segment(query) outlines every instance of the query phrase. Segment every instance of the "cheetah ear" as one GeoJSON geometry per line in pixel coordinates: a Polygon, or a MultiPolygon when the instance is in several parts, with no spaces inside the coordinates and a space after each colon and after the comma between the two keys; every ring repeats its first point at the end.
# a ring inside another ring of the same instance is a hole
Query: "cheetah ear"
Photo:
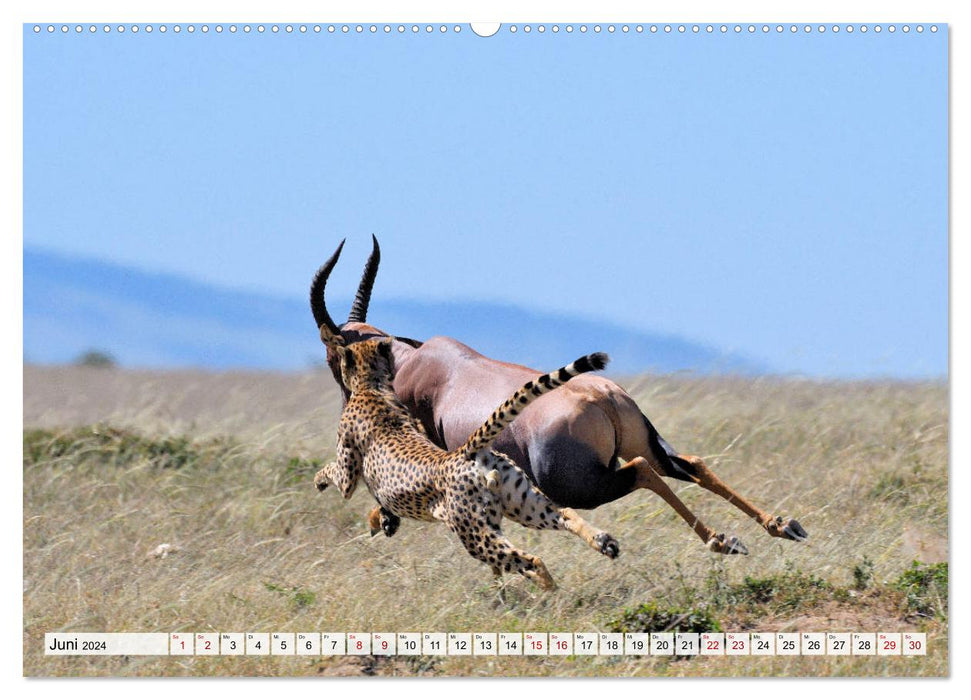
{"type": "Polygon", "coordinates": [[[389,337],[381,340],[378,345],[378,353],[386,360],[389,372],[393,378],[395,371],[392,350],[392,345],[393,339],[389,337]]]}
{"type": "Polygon", "coordinates": [[[349,350],[346,347],[338,345],[335,348],[341,360],[343,366],[346,371],[353,371],[355,364],[354,354],[349,350]]]}

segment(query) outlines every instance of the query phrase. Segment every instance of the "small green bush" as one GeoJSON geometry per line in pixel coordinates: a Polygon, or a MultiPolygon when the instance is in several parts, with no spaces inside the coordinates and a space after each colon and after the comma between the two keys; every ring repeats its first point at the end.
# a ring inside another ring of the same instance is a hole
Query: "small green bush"
{"type": "Polygon", "coordinates": [[[117,366],[117,362],[113,355],[105,351],[97,350],[87,350],[75,359],[75,364],[79,366],[98,368],[113,368],[117,366]]]}
{"type": "Polygon", "coordinates": [[[641,604],[639,607],[625,609],[619,617],[607,624],[612,632],[681,632],[696,633],[721,631],[721,625],[711,614],[707,608],[699,609],[659,608],[655,602],[641,604]]]}
{"type": "Polygon", "coordinates": [[[311,591],[294,587],[287,588],[268,582],[264,582],[264,587],[269,591],[279,593],[289,598],[291,604],[298,609],[304,608],[313,605],[316,601],[316,594],[311,591]]]}
{"type": "Polygon", "coordinates": [[[913,561],[910,567],[902,573],[894,583],[894,587],[904,592],[907,610],[923,616],[946,618],[948,610],[948,562],[926,565],[918,561],[913,561]]]}
{"type": "Polygon", "coordinates": [[[763,606],[767,607],[774,613],[790,612],[805,607],[810,607],[829,599],[840,598],[845,593],[822,578],[796,570],[788,570],[784,573],[762,578],[746,576],[741,584],[726,584],[715,579],[709,579],[709,594],[715,607],[746,608],[751,609],[763,606]]]}

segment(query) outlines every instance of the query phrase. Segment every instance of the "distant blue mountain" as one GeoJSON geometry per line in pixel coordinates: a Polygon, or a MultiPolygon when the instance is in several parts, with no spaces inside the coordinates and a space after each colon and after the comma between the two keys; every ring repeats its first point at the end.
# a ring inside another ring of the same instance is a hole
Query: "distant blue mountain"
{"type": "MultiPolygon", "coordinates": [[[[224,289],[172,275],[150,273],[112,264],[24,249],[24,362],[50,364],[71,362],[83,352],[94,349],[109,352],[124,366],[154,367],[249,368],[273,370],[299,370],[321,361],[324,355],[306,299],[285,299],[224,289]]],[[[542,369],[554,367],[585,353],[601,349],[612,355],[611,373],[694,371],[700,373],[758,373],[767,369],[753,361],[680,338],[631,330],[617,325],[564,315],[531,311],[510,305],[487,302],[427,302],[385,299],[375,295],[367,319],[387,332],[422,340],[435,335],[451,335],[489,356],[542,369]]],[[[349,299],[337,297],[327,305],[336,310],[350,308],[349,299]]]]}

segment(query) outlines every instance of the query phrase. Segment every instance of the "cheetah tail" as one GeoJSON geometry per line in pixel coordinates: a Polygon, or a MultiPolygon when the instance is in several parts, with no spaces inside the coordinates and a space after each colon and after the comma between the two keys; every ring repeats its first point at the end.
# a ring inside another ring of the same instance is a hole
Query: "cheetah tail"
{"type": "Polygon", "coordinates": [[[478,451],[487,447],[500,434],[530,402],[560,386],[579,374],[603,369],[609,360],[608,354],[597,352],[580,358],[568,365],[527,383],[494,411],[490,418],[456,451],[461,453],[468,459],[472,459],[478,451]]]}

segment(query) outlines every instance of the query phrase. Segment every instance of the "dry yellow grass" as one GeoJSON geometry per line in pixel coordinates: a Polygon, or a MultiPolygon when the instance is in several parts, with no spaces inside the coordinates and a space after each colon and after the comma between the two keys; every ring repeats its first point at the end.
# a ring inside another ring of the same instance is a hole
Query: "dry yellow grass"
{"type": "Polygon", "coordinates": [[[546,594],[520,578],[507,577],[506,602],[498,602],[487,567],[470,558],[444,527],[405,520],[395,538],[369,538],[364,518],[373,502],[365,488],[346,503],[335,492],[315,493],[306,466],[289,461],[331,458],[340,401],[330,375],[216,374],[27,367],[24,376],[25,455],[24,468],[24,670],[26,675],[402,675],[939,676],[948,674],[947,617],[914,615],[890,585],[915,559],[931,562],[947,560],[948,394],[941,384],[852,383],[642,376],[623,382],[669,441],[683,451],[704,455],[724,480],[771,511],[798,518],[812,537],[807,545],[771,539],[733,507],[694,486],[674,484],[682,499],[714,528],[739,535],[752,552],[747,558],[712,555],[661,499],[643,491],[583,515],[621,540],[622,557],[610,562],[565,533],[537,533],[506,522],[510,538],[544,559],[561,588],[546,594]],[[43,634],[52,631],[604,631],[624,610],[652,600],[667,606],[709,607],[725,629],[808,631],[927,631],[928,657],[733,657],[673,661],[650,657],[404,658],[51,658],[42,654],[43,634]],[[843,592],[824,592],[787,608],[716,605],[717,592],[752,578],[783,576],[794,570],[812,573],[843,592]],[[864,556],[872,562],[874,586],[856,595],[845,595],[864,556]],[[100,424],[129,432],[74,432],[73,427],[100,424]],[[162,559],[147,555],[163,542],[179,548],[162,559]]]}

